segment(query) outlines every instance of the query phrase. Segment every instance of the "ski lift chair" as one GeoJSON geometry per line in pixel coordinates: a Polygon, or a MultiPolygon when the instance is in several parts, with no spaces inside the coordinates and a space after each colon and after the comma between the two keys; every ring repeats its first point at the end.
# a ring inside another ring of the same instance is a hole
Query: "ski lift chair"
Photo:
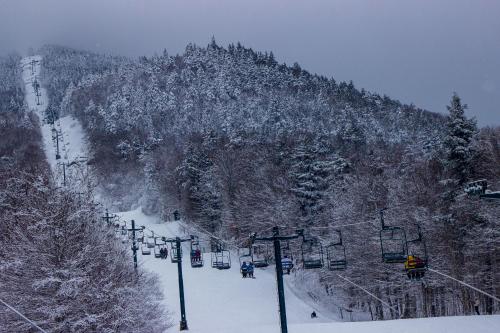
{"type": "Polygon", "coordinates": [[[141,251],[142,255],[151,255],[151,251],[149,247],[145,244],[141,244],[141,251]]]}
{"type": "Polygon", "coordinates": [[[382,259],[384,263],[403,263],[407,260],[406,241],[406,235],[405,230],[399,227],[390,226],[386,226],[380,230],[380,239],[381,247],[382,259]]]}
{"type": "Polygon", "coordinates": [[[212,237],[211,242],[211,267],[219,269],[229,269],[231,266],[231,259],[230,252],[226,248],[224,243],[212,237]]]}
{"type": "Polygon", "coordinates": [[[154,254],[155,258],[161,258],[161,248],[162,250],[161,244],[156,244],[154,248],[154,254]]]}
{"type": "Polygon", "coordinates": [[[212,252],[211,257],[211,266],[220,270],[229,269],[231,266],[230,252],[227,250],[223,250],[216,252],[212,252]]]}
{"type": "Polygon", "coordinates": [[[336,231],[339,235],[339,240],[336,242],[331,244],[326,247],[327,257],[328,268],[331,270],[345,270],[347,265],[345,247],[342,242],[342,236],[340,231],[336,231]]]}
{"type": "Polygon", "coordinates": [[[147,237],[146,241],[148,249],[149,248],[154,248],[155,246],[155,238],[153,237],[147,237]]]}
{"type": "Polygon", "coordinates": [[[323,248],[320,242],[316,239],[312,239],[308,240],[304,240],[301,246],[302,253],[303,267],[305,269],[318,269],[323,267],[324,263],[323,248]]]}
{"type": "Polygon", "coordinates": [[[121,228],[119,224],[115,224],[114,229],[114,233],[116,238],[119,239],[121,238],[121,228]]]}
{"type": "Polygon", "coordinates": [[[180,252],[177,251],[177,247],[175,242],[172,242],[171,245],[171,256],[170,254],[171,262],[173,263],[177,263],[181,260],[182,256],[182,245],[180,248],[180,252]]]}
{"type": "Polygon", "coordinates": [[[128,230],[127,231],[126,226],[122,226],[121,228],[120,235],[122,243],[127,243],[129,241],[128,230]]]}
{"type": "Polygon", "coordinates": [[[293,269],[294,265],[294,259],[293,254],[291,250],[290,245],[288,240],[281,242],[281,250],[282,264],[282,268],[283,274],[290,274],[290,271],[293,269]]]}
{"type": "Polygon", "coordinates": [[[404,263],[405,270],[409,279],[413,281],[419,281],[424,277],[428,267],[428,257],[426,244],[421,232],[419,224],[417,225],[418,233],[418,238],[414,239],[407,242],[407,247],[408,255],[406,260],[404,263]]]}
{"type": "Polygon", "coordinates": [[[242,267],[244,262],[247,266],[248,265],[252,263],[252,254],[251,247],[245,247],[243,248],[239,248],[238,251],[239,257],[238,255],[240,273],[245,277],[246,277],[246,271],[244,274],[242,267]]]}
{"type": "Polygon", "coordinates": [[[269,264],[269,248],[267,244],[253,244],[251,250],[251,260],[255,268],[263,268],[268,266],[269,264]]]}
{"type": "Polygon", "coordinates": [[[144,232],[145,231],[141,230],[137,232],[137,241],[142,243],[144,240],[144,232]]]}
{"type": "Polygon", "coordinates": [[[243,248],[239,248],[238,251],[238,258],[240,267],[242,266],[243,262],[247,263],[247,264],[252,262],[252,257],[251,250],[247,247],[243,248]]]}
{"type": "Polygon", "coordinates": [[[384,216],[384,211],[387,209],[381,209],[380,212],[381,229],[379,234],[381,247],[382,261],[385,263],[404,263],[407,259],[407,250],[406,248],[407,242],[405,230],[400,227],[394,226],[389,226],[385,225],[384,216]]]}
{"type": "Polygon", "coordinates": [[[199,238],[196,236],[191,236],[190,251],[190,255],[191,267],[195,268],[202,267],[203,267],[204,263],[203,260],[203,256],[200,245],[199,244],[199,238]]]}

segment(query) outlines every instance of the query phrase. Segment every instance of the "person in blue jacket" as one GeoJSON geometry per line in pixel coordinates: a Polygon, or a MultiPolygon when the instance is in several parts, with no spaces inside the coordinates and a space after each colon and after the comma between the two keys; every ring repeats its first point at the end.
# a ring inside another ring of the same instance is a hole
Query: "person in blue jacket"
{"type": "Polygon", "coordinates": [[[250,262],[247,267],[247,271],[248,277],[253,278],[254,278],[254,267],[253,263],[250,262]]]}
{"type": "Polygon", "coordinates": [[[247,263],[245,262],[243,262],[241,266],[241,269],[242,277],[245,278],[247,277],[248,267],[247,263]]]}

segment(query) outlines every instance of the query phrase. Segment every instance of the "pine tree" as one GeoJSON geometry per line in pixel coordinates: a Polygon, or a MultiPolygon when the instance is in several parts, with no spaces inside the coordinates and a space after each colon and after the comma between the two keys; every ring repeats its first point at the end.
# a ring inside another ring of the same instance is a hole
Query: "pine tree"
{"type": "Polygon", "coordinates": [[[447,155],[445,163],[454,180],[457,185],[463,185],[471,174],[473,170],[472,162],[473,154],[472,142],[477,132],[476,122],[472,119],[466,119],[465,112],[467,105],[462,105],[460,98],[456,93],[452,96],[451,104],[447,108],[450,113],[447,126],[448,130],[444,143],[445,150],[447,155]]]}
{"type": "MultiPolygon", "coordinates": [[[[185,153],[185,157],[181,165],[177,170],[180,185],[184,191],[184,200],[186,204],[186,214],[190,217],[197,223],[201,223],[204,228],[212,232],[216,231],[220,227],[222,211],[221,213],[222,205],[220,195],[220,191],[217,180],[213,173],[215,167],[206,152],[207,147],[203,144],[197,143],[189,143],[185,153]]],[[[201,140],[208,140],[206,138],[201,140]]]]}
{"type": "Polygon", "coordinates": [[[298,200],[302,223],[313,224],[319,217],[325,206],[325,198],[333,183],[335,176],[344,171],[347,166],[347,162],[336,154],[329,151],[327,147],[320,143],[311,144],[305,143],[301,143],[292,154],[292,164],[290,170],[290,175],[292,182],[295,186],[291,190],[296,196],[298,200]]]}

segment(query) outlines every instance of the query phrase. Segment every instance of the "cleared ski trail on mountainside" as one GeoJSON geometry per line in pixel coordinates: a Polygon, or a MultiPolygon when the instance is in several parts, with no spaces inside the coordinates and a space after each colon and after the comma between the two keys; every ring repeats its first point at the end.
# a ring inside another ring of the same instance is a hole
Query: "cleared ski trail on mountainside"
{"type": "Polygon", "coordinates": [[[47,92],[43,86],[40,75],[41,69],[42,56],[37,55],[26,57],[21,60],[22,73],[22,77],[25,87],[25,100],[29,109],[38,115],[40,122],[45,154],[53,172],[59,180],[62,173],[62,163],[68,164],[72,164],[66,171],[68,179],[73,169],[74,162],[87,157],[87,151],[84,131],[81,125],[77,119],[70,115],[63,116],[56,120],[53,125],[47,122],[45,112],[49,103],[47,92]],[[57,144],[55,140],[57,134],[59,137],[59,148],[60,160],[56,159],[57,144]],[[36,81],[39,85],[39,98],[37,98],[36,91],[34,85],[36,81]]]}

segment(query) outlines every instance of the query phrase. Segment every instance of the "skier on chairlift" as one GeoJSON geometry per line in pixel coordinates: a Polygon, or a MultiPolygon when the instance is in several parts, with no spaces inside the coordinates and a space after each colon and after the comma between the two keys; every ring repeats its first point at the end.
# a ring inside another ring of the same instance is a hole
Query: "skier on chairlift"
{"type": "Polygon", "coordinates": [[[160,251],[161,257],[162,259],[166,259],[168,255],[168,250],[165,248],[161,248],[160,251]]]}
{"type": "Polygon", "coordinates": [[[241,269],[242,277],[245,278],[247,277],[248,267],[247,263],[245,262],[243,262],[241,266],[241,269]]]}
{"type": "Polygon", "coordinates": [[[423,277],[424,273],[423,269],[427,266],[424,260],[417,256],[413,255],[409,255],[404,265],[405,265],[405,269],[409,278],[414,278],[419,279],[423,277]]]}
{"type": "Polygon", "coordinates": [[[286,274],[290,274],[290,272],[293,266],[293,263],[291,259],[286,256],[282,259],[282,267],[286,272],[286,274]]]}
{"type": "Polygon", "coordinates": [[[247,266],[247,274],[249,278],[254,278],[254,266],[252,262],[250,262],[247,266]]]}

